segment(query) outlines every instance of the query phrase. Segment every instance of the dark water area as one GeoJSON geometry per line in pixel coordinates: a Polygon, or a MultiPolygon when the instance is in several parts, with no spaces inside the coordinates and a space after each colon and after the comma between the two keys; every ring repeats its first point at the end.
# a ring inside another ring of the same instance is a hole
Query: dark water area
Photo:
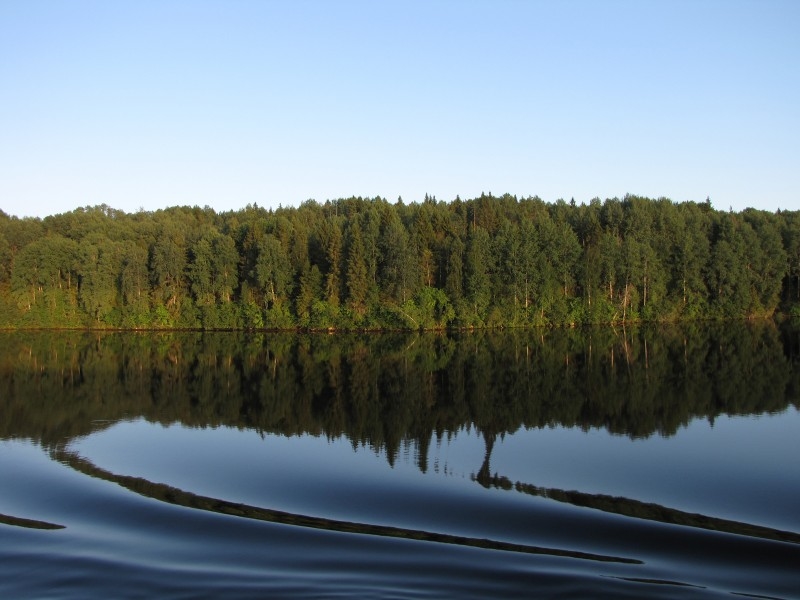
{"type": "Polygon", "coordinates": [[[766,322],[629,329],[542,330],[443,334],[350,334],[0,332],[0,597],[319,598],[563,597],[574,598],[799,598],[800,587],[800,329],[766,322]]]}

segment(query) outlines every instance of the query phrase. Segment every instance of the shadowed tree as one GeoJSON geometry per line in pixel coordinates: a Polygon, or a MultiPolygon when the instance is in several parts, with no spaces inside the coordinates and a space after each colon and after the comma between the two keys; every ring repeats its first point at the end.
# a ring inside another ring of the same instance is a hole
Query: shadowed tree
{"type": "Polygon", "coordinates": [[[258,256],[255,267],[255,277],[264,299],[264,308],[270,308],[283,303],[288,299],[292,281],[292,269],[286,251],[278,239],[270,234],[265,234],[259,242],[258,247],[258,256]]]}
{"type": "Polygon", "coordinates": [[[381,289],[389,299],[398,304],[404,303],[410,296],[412,273],[414,267],[412,263],[413,257],[409,245],[409,236],[395,211],[387,211],[379,243],[381,250],[381,259],[379,271],[379,279],[381,283],[381,289]]]}
{"type": "Polygon", "coordinates": [[[456,235],[449,237],[445,283],[445,291],[453,304],[458,305],[464,296],[464,277],[463,273],[464,269],[464,259],[465,247],[463,241],[456,235]]]}
{"type": "Polygon", "coordinates": [[[492,266],[491,244],[488,232],[480,226],[471,228],[468,237],[465,260],[465,295],[473,310],[473,317],[477,323],[482,323],[486,316],[487,311],[491,301],[490,274],[492,266]]]}
{"type": "Polygon", "coordinates": [[[211,266],[214,279],[213,288],[218,300],[223,303],[230,303],[238,286],[238,272],[237,265],[239,258],[234,240],[229,235],[219,234],[213,238],[212,245],[211,266]]]}
{"type": "Polygon", "coordinates": [[[185,238],[182,232],[178,230],[176,226],[170,223],[163,228],[150,252],[150,270],[152,283],[158,300],[174,312],[179,307],[185,291],[185,282],[184,275],[187,265],[187,251],[185,245],[185,238]]]}
{"type": "Polygon", "coordinates": [[[313,303],[321,298],[323,287],[323,276],[316,264],[311,266],[307,260],[301,272],[299,287],[296,299],[296,313],[299,319],[300,325],[305,326],[310,325],[311,310],[313,303]]]}
{"type": "Polygon", "coordinates": [[[366,312],[370,289],[368,270],[359,216],[355,215],[350,222],[347,239],[347,268],[346,272],[347,302],[349,308],[360,317],[366,312]]]}
{"type": "Polygon", "coordinates": [[[99,234],[91,234],[81,245],[81,257],[79,298],[82,307],[94,322],[106,325],[119,325],[111,315],[112,311],[120,308],[121,302],[119,285],[123,264],[123,245],[109,240],[106,236],[99,234]]]}
{"type": "Polygon", "coordinates": [[[129,327],[146,327],[150,321],[150,298],[148,280],[149,275],[147,267],[148,253],[146,249],[139,246],[132,242],[126,242],[123,249],[123,257],[120,278],[120,288],[123,299],[123,311],[122,325],[129,327]]]}
{"type": "Polygon", "coordinates": [[[328,303],[333,306],[338,306],[341,296],[342,281],[343,237],[339,218],[325,220],[321,222],[318,234],[324,253],[326,265],[323,271],[325,278],[325,296],[328,303]]]}

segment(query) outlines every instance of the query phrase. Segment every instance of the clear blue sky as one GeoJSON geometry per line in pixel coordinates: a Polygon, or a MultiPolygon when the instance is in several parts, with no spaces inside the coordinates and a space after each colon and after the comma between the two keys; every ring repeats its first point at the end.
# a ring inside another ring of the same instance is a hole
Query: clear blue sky
{"type": "Polygon", "coordinates": [[[711,199],[716,208],[800,209],[800,3],[796,0],[471,1],[3,0],[0,4],[0,209],[17,216],[41,216],[104,203],[129,212],[179,205],[208,205],[221,212],[254,203],[268,207],[357,195],[418,202],[427,193],[446,201],[492,192],[582,202],[629,193],[678,201],[711,199]]]}

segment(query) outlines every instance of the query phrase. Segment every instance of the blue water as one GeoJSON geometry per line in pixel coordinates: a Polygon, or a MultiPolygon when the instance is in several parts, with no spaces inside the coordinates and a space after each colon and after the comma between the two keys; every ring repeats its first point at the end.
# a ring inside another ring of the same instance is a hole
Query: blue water
{"type": "Polygon", "coordinates": [[[793,407],[777,415],[717,418],[713,426],[699,419],[669,438],[632,439],[598,430],[567,428],[522,429],[495,440],[490,459],[491,475],[546,490],[538,495],[476,481],[486,453],[485,437],[475,429],[463,429],[432,440],[425,473],[419,467],[414,444],[408,443],[392,466],[381,452],[340,438],[306,435],[286,436],[230,427],[190,428],[176,423],[166,426],[137,418],[115,423],[52,450],[22,438],[0,442],[0,514],[61,526],[55,530],[0,523],[0,596],[9,598],[150,597],[361,597],[377,598],[462,597],[729,597],[734,594],[793,599],[800,591],[800,484],[796,460],[800,446],[800,414],[793,407]],[[564,502],[552,490],[575,490],[590,496],[607,495],[791,533],[795,539],[789,542],[637,518],[564,502]],[[200,497],[249,508],[239,515],[175,503],[126,487],[134,477],[200,497]]]}
{"type": "Polygon", "coordinates": [[[31,332],[0,332],[0,598],[634,598],[800,598],[800,330],[765,322],[658,328],[332,336],[311,334],[31,332]]]}

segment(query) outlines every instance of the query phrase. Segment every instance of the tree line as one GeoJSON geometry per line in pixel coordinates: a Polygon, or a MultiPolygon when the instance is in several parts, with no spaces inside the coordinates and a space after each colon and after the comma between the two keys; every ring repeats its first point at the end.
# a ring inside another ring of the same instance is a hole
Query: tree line
{"type": "Polygon", "coordinates": [[[580,204],[484,194],[475,199],[444,202],[428,197],[416,204],[358,197],[268,210],[254,205],[220,214],[209,208],[178,207],[152,212],[126,213],[106,206],[88,207],[41,219],[17,218],[0,211],[0,327],[324,329],[411,329],[512,327],[759,317],[781,312],[800,314],[800,213],[747,209],[739,213],[715,210],[709,201],[680,203],[630,196],[580,204]]]}

